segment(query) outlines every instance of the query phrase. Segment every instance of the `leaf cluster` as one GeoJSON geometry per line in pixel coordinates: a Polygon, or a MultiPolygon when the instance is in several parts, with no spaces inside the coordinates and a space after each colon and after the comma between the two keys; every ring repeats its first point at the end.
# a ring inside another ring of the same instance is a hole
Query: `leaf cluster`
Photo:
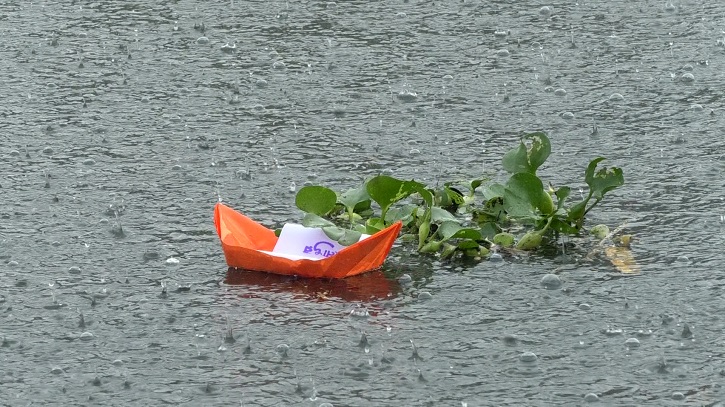
{"type": "Polygon", "coordinates": [[[414,180],[402,180],[383,174],[367,180],[362,186],[339,193],[322,186],[306,186],[300,189],[295,200],[298,207],[306,213],[302,223],[307,227],[321,227],[328,236],[344,245],[356,243],[362,234],[373,234],[399,221],[403,224],[400,240],[415,243],[420,253],[438,253],[444,258],[460,255],[477,258],[487,256],[494,245],[532,251],[559,234],[575,235],[579,233],[590,210],[600,203],[605,194],[625,183],[621,168],[599,168],[602,157],[596,158],[589,163],[584,175],[589,191],[580,201],[572,199],[570,186],[546,187],[536,173],[552,152],[550,142],[545,133],[537,132],[523,136],[518,146],[503,155],[503,168],[511,174],[506,183],[489,183],[484,179],[477,179],[467,182],[449,182],[437,187],[431,187],[414,180]]]}

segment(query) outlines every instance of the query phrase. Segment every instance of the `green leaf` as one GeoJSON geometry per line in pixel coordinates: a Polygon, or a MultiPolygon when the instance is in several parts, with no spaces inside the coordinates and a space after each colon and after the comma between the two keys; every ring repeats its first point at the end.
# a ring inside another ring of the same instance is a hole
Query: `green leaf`
{"type": "Polygon", "coordinates": [[[335,226],[325,226],[327,227],[322,227],[323,232],[332,240],[337,241],[343,237],[345,233],[346,230],[342,228],[335,226]]]}
{"type": "Polygon", "coordinates": [[[469,196],[473,196],[475,192],[475,190],[486,180],[482,179],[475,179],[470,182],[469,196]]]}
{"type": "Polygon", "coordinates": [[[502,162],[504,170],[513,174],[523,172],[530,172],[530,165],[528,161],[527,149],[522,140],[517,147],[507,152],[503,157],[502,162]]]}
{"type": "Polygon", "coordinates": [[[552,197],[547,191],[543,191],[544,193],[540,195],[539,203],[537,206],[541,213],[546,216],[552,215],[557,209],[554,204],[552,197]]]}
{"type": "Polygon", "coordinates": [[[499,183],[495,183],[488,186],[483,190],[483,194],[486,201],[489,201],[495,198],[499,197],[503,197],[505,194],[505,186],[499,183]]]}
{"type": "Polygon", "coordinates": [[[419,206],[412,204],[408,204],[398,207],[394,207],[389,209],[386,215],[385,224],[391,224],[400,221],[406,226],[411,223],[414,219],[413,213],[419,206]]]}
{"type": "Polygon", "coordinates": [[[335,206],[337,202],[337,196],[335,192],[328,188],[321,186],[305,186],[298,191],[295,199],[295,203],[298,208],[305,212],[323,216],[330,212],[335,206]]]}
{"type": "Polygon", "coordinates": [[[367,199],[367,200],[362,201],[355,205],[353,209],[354,212],[359,214],[362,216],[367,217],[372,216],[373,212],[372,208],[371,207],[371,199],[367,199]]]}
{"type": "Polygon", "coordinates": [[[490,240],[497,234],[501,231],[496,222],[486,222],[481,225],[480,233],[483,238],[490,240]]]}
{"type": "Polygon", "coordinates": [[[551,205],[550,198],[547,193],[543,188],[543,184],[537,176],[529,173],[518,173],[511,176],[506,185],[506,194],[504,197],[504,206],[509,216],[517,218],[523,218],[536,216],[534,209],[538,209],[543,212],[549,209],[551,205]]]}
{"type": "Polygon", "coordinates": [[[446,221],[441,223],[437,230],[437,232],[441,239],[441,241],[445,241],[450,239],[463,228],[458,222],[452,221],[446,221]]]}
{"type": "Polygon", "coordinates": [[[550,142],[546,134],[542,132],[534,132],[523,137],[526,139],[530,139],[532,142],[531,147],[528,152],[528,158],[533,174],[547,159],[551,152],[551,147],[550,142]]]}
{"type": "Polygon", "coordinates": [[[585,214],[587,204],[589,199],[588,198],[579,202],[573,206],[569,209],[567,219],[580,225],[582,219],[585,214]]]}
{"type": "Polygon", "coordinates": [[[421,253],[434,253],[438,251],[441,247],[441,242],[435,241],[431,241],[426,243],[419,249],[420,254],[421,253]]]}
{"type": "Polygon", "coordinates": [[[434,195],[434,203],[438,206],[444,208],[451,207],[454,203],[450,196],[447,192],[445,187],[435,190],[434,195]]]}
{"type": "Polygon", "coordinates": [[[446,243],[443,243],[443,249],[440,255],[441,259],[445,259],[451,257],[456,252],[457,248],[457,246],[446,243]]]}
{"type": "Polygon", "coordinates": [[[481,233],[475,229],[463,227],[455,221],[445,221],[438,227],[437,232],[441,239],[442,242],[450,239],[459,239],[482,240],[481,233]]]}
{"type": "Polygon", "coordinates": [[[538,248],[541,244],[543,239],[541,238],[543,237],[540,231],[530,231],[525,234],[516,244],[515,248],[522,250],[532,250],[538,248]]]}
{"type": "Polygon", "coordinates": [[[440,207],[450,209],[452,211],[465,203],[464,198],[462,193],[456,189],[447,185],[443,186],[445,187],[440,188],[435,191],[435,201],[440,207]]]}
{"type": "Polygon", "coordinates": [[[348,246],[358,242],[360,239],[362,234],[358,231],[346,229],[344,234],[341,238],[337,240],[340,244],[344,246],[348,246]]]}
{"type": "Polygon", "coordinates": [[[568,197],[569,196],[571,191],[570,187],[566,186],[565,186],[558,188],[555,193],[555,195],[557,198],[557,210],[563,208],[565,201],[568,197]]]}
{"type": "Polygon", "coordinates": [[[361,221],[363,217],[359,214],[353,212],[351,215],[347,212],[344,212],[334,216],[334,219],[338,219],[351,221],[352,225],[351,226],[355,224],[355,222],[361,221]]]}
{"type": "Polygon", "coordinates": [[[367,226],[359,224],[355,224],[352,230],[354,230],[361,233],[362,234],[368,234],[367,226]]]}
{"type": "Polygon", "coordinates": [[[597,171],[597,164],[605,159],[602,157],[598,157],[591,161],[585,173],[585,179],[592,192],[592,196],[597,200],[599,200],[609,191],[623,185],[624,181],[623,173],[621,169],[617,167],[608,168],[604,167],[597,171]]]}
{"type": "Polygon", "coordinates": [[[423,246],[428,238],[430,233],[431,219],[431,213],[430,209],[426,210],[424,215],[421,219],[421,222],[418,228],[418,250],[420,251],[423,246]]]}
{"type": "Polygon", "coordinates": [[[379,175],[371,179],[366,186],[366,190],[369,195],[381,208],[383,218],[392,204],[401,200],[416,192],[411,183],[399,180],[395,178],[383,175],[379,175]]]}
{"type": "Polygon", "coordinates": [[[344,246],[348,246],[357,242],[360,240],[361,234],[359,231],[341,228],[336,226],[326,226],[321,228],[328,237],[332,240],[336,241],[344,246]]]}
{"type": "Polygon", "coordinates": [[[402,235],[399,238],[401,242],[408,243],[412,243],[416,241],[417,239],[417,234],[407,233],[402,235]]]}
{"type": "Polygon", "coordinates": [[[601,240],[606,238],[610,233],[610,230],[608,226],[604,224],[599,224],[589,229],[589,233],[596,238],[601,240]]]}
{"type": "Polygon", "coordinates": [[[419,226],[418,233],[418,250],[420,250],[425,244],[430,232],[430,220],[424,220],[422,224],[419,226]]]}
{"type": "Polygon", "coordinates": [[[478,250],[480,246],[478,242],[473,240],[461,240],[457,245],[459,249],[464,251],[468,249],[476,249],[478,250]]]}
{"type": "Polygon", "coordinates": [[[489,200],[484,203],[484,207],[478,214],[478,222],[487,222],[491,221],[496,222],[502,221],[506,219],[506,211],[504,207],[504,201],[503,197],[496,197],[489,200]]]}
{"type": "Polygon", "coordinates": [[[366,233],[369,234],[374,234],[384,229],[385,225],[381,218],[373,217],[375,218],[369,218],[366,222],[366,233]]]}
{"type": "Polygon", "coordinates": [[[569,235],[575,235],[579,233],[578,229],[570,224],[558,218],[554,218],[549,226],[551,230],[557,231],[557,232],[569,235]]]}
{"type": "Polygon", "coordinates": [[[303,226],[309,227],[322,228],[332,226],[336,225],[332,222],[319,216],[312,213],[306,213],[302,221],[303,226]]]}
{"type": "Polygon", "coordinates": [[[514,245],[515,239],[514,235],[510,233],[504,232],[496,234],[493,238],[492,242],[497,245],[504,247],[510,247],[514,245]]]}
{"type": "Polygon", "coordinates": [[[359,209],[364,209],[364,203],[368,201],[368,206],[369,208],[370,197],[365,187],[366,186],[362,186],[358,188],[351,189],[341,194],[337,197],[337,201],[343,205],[350,212],[354,211],[360,205],[359,209]]]}
{"type": "Polygon", "coordinates": [[[431,222],[437,224],[441,223],[445,221],[449,221],[460,222],[460,220],[446,210],[436,206],[431,207],[431,222]]]}
{"type": "Polygon", "coordinates": [[[434,197],[433,192],[426,188],[424,184],[419,183],[415,181],[406,181],[406,187],[415,192],[419,194],[429,208],[433,206],[434,197]]]}
{"type": "Polygon", "coordinates": [[[483,239],[482,234],[478,230],[471,228],[464,228],[460,230],[450,238],[455,239],[468,239],[478,241],[483,239]]]}
{"type": "Polygon", "coordinates": [[[461,205],[465,203],[463,194],[457,189],[449,187],[446,187],[445,189],[450,198],[456,206],[457,205],[461,205]]]}
{"type": "Polygon", "coordinates": [[[526,173],[535,174],[537,169],[546,161],[551,152],[550,141],[544,132],[536,132],[525,135],[519,145],[515,148],[507,152],[503,157],[503,169],[512,174],[521,173],[526,173]],[[531,144],[527,149],[526,140],[530,140],[531,144]]]}

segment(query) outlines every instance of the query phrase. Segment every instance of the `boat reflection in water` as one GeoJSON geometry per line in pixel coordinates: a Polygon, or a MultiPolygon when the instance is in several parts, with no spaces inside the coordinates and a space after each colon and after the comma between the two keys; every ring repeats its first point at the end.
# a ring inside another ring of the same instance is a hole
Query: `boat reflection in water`
{"type": "Polygon", "coordinates": [[[331,298],[336,298],[352,302],[391,299],[397,296],[401,290],[399,283],[395,280],[388,279],[382,271],[376,270],[343,279],[333,279],[303,278],[234,268],[230,267],[227,272],[224,284],[246,286],[264,291],[275,292],[286,292],[303,295],[313,299],[324,300],[331,298]]]}

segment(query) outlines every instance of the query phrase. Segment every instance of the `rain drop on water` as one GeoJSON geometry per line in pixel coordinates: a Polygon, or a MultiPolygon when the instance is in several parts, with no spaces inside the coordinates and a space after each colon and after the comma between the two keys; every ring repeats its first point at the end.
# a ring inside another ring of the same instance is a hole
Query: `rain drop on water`
{"type": "Polygon", "coordinates": [[[357,305],[359,306],[357,306],[351,310],[349,315],[354,318],[367,318],[369,315],[367,308],[357,305]]]}
{"type": "Polygon", "coordinates": [[[276,347],[276,351],[280,356],[284,358],[288,357],[289,347],[287,344],[281,344],[276,347]]]}
{"type": "Polygon", "coordinates": [[[608,328],[602,331],[606,336],[618,336],[623,334],[623,330],[619,328],[608,328]]]}
{"type": "Polygon", "coordinates": [[[595,394],[593,393],[589,393],[584,396],[584,401],[587,402],[597,402],[599,401],[599,397],[595,394]]]}
{"type": "Polygon", "coordinates": [[[433,298],[431,293],[426,291],[423,291],[418,294],[418,300],[423,301],[429,300],[433,298]]]}
{"type": "Polygon", "coordinates": [[[625,342],[625,346],[629,349],[638,348],[640,345],[640,343],[638,339],[634,338],[628,338],[625,342]]]}
{"type": "Polygon", "coordinates": [[[677,257],[676,261],[679,263],[689,263],[690,260],[688,256],[684,255],[681,255],[677,257]]]}
{"type": "Polygon", "coordinates": [[[403,101],[404,102],[412,102],[416,100],[418,96],[417,93],[409,90],[404,90],[399,92],[397,96],[399,100],[403,101]]]}
{"type": "Polygon", "coordinates": [[[532,363],[537,361],[538,357],[532,352],[524,352],[519,356],[519,360],[524,363],[532,363]]]}
{"type": "Polygon", "coordinates": [[[501,254],[497,253],[491,253],[491,254],[489,257],[489,261],[492,262],[502,262],[503,260],[503,258],[501,254]]]}
{"type": "Polygon", "coordinates": [[[561,287],[562,283],[559,277],[555,274],[545,274],[541,280],[541,284],[544,288],[552,290],[561,287]]]}
{"type": "Polygon", "coordinates": [[[166,260],[166,264],[171,265],[177,265],[180,263],[179,259],[178,259],[174,257],[171,257],[166,260]]]}

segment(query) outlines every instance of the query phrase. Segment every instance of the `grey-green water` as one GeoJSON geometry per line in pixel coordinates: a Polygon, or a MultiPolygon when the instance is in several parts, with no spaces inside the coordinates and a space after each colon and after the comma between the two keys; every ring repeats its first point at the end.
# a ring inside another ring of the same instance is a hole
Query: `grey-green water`
{"type": "Polygon", "coordinates": [[[722,91],[725,87],[725,6],[716,1],[590,1],[548,3],[529,1],[246,1],[178,2],[2,2],[0,10],[0,398],[7,405],[126,405],[369,406],[392,405],[443,406],[602,405],[722,405],[725,392],[723,270],[725,146],[722,91]],[[627,220],[636,240],[632,248],[643,273],[624,279],[604,260],[585,266],[566,258],[530,258],[467,265],[443,263],[395,249],[384,272],[344,282],[290,281],[269,276],[228,274],[210,216],[217,198],[270,226],[301,218],[289,189],[309,181],[341,189],[381,172],[433,182],[501,172],[499,159],[523,131],[547,130],[555,150],[541,176],[556,183],[583,187],[583,167],[598,154],[624,169],[627,182],[590,219],[615,226],[627,220]],[[563,285],[553,290],[541,286],[542,275],[557,271],[563,285]],[[397,283],[403,273],[413,281],[397,283]]]}

